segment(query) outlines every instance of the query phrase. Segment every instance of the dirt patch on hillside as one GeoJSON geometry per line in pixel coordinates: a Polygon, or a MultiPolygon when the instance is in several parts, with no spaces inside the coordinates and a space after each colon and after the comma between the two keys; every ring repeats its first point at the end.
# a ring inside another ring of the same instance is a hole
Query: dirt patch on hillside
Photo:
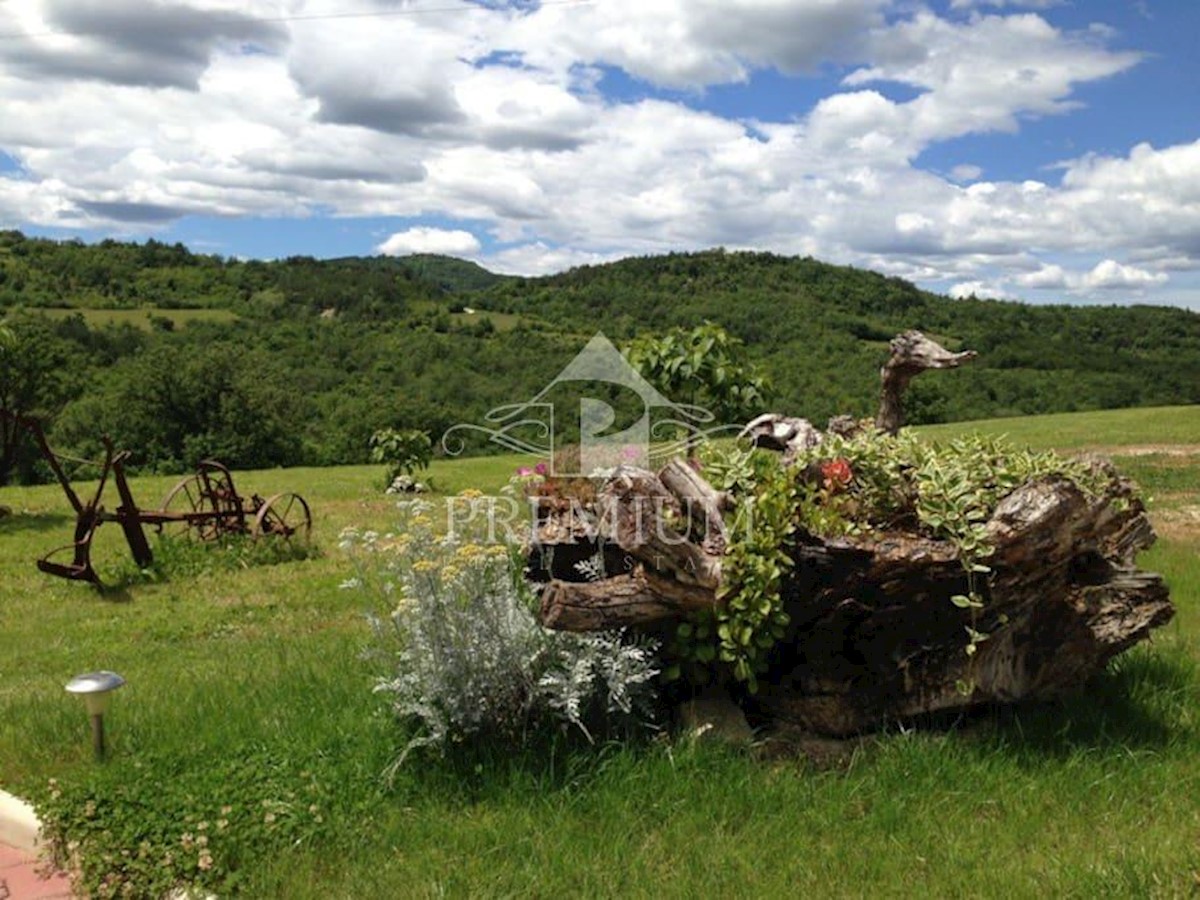
{"type": "Polygon", "coordinates": [[[1108,457],[1131,457],[1158,455],[1173,457],[1181,457],[1200,456],[1200,444],[1140,444],[1124,446],[1100,446],[1085,448],[1078,452],[1089,454],[1095,454],[1108,457]]]}
{"type": "Polygon", "coordinates": [[[1200,505],[1192,504],[1170,509],[1155,510],[1150,517],[1156,533],[1162,538],[1175,541],[1190,542],[1200,545],[1200,505]]]}

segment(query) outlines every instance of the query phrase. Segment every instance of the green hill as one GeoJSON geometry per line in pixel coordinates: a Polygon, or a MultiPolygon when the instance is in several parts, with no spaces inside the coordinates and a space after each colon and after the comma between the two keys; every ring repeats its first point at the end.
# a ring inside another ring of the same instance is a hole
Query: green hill
{"type": "MultiPolygon", "coordinates": [[[[739,338],[775,384],[774,409],[822,422],[833,413],[872,414],[888,340],[901,329],[920,328],[951,349],[976,349],[977,363],[954,372],[932,373],[915,382],[908,403],[911,422],[1200,402],[1200,315],[1177,308],[1040,306],[985,300],[954,300],[923,291],[903,280],[806,258],[721,250],[628,259],[540,278],[501,277],[468,262],[437,256],[245,261],[192,253],[180,244],[56,241],[0,231],[0,312],[17,333],[21,354],[9,354],[0,375],[0,399],[7,407],[28,379],[42,379],[19,402],[52,423],[52,438],[65,447],[97,453],[99,435],[107,431],[147,466],[176,470],[198,455],[223,455],[234,466],[363,462],[370,433],[380,427],[421,428],[436,436],[455,422],[478,422],[491,407],[532,398],[600,330],[615,341],[711,319],[739,338]],[[221,312],[226,315],[183,315],[181,309],[221,312]],[[113,309],[138,314],[102,315],[113,309]]],[[[29,455],[17,468],[23,478],[37,477],[29,455]]]]}
{"type": "Polygon", "coordinates": [[[412,254],[398,258],[398,262],[407,268],[418,278],[437,285],[448,293],[466,293],[483,290],[504,281],[507,277],[489,271],[476,263],[438,254],[412,254]]]}
{"type": "Polygon", "coordinates": [[[629,259],[607,265],[582,267],[548,278],[512,280],[497,286],[475,301],[477,306],[540,317],[575,330],[601,329],[614,339],[709,319],[720,323],[745,342],[777,383],[779,407],[817,419],[845,411],[860,413],[872,410],[878,384],[876,372],[886,353],[886,342],[899,331],[916,327],[955,349],[976,349],[980,360],[966,369],[929,375],[914,385],[913,410],[919,420],[928,421],[1200,401],[1200,315],[1178,308],[1138,306],[1039,306],[990,300],[955,300],[920,290],[905,280],[807,258],[717,251],[629,259]]]}

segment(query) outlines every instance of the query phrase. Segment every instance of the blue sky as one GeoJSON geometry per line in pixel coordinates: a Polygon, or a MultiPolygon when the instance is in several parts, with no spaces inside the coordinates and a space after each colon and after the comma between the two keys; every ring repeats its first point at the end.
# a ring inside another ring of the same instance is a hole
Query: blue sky
{"type": "Polygon", "coordinates": [[[0,6],[0,226],[56,237],[177,239],[199,251],[258,258],[437,251],[474,259],[497,271],[537,274],[625,256],[718,246],[802,254],[906,277],[934,291],[1050,302],[1200,304],[1200,2],[1185,0],[557,0],[514,4],[452,0],[293,0],[283,16],[276,0],[25,0],[0,6]]]}

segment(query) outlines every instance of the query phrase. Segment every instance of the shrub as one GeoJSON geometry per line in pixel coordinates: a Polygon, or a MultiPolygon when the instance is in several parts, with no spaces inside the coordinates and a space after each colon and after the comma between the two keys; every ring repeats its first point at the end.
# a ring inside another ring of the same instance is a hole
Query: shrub
{"type": "MultiPolygon", "coordinates": [[[[535,599],[525,582],[519,555],[503,541],[487,541],[482,524],[440,537],[432,530],[431,504],[417,500],[398,503],[402,522],[396,535],[347,530],[341,544],[356,560],[357,574],[343,586],[362,591],[379,609],[370,616],[373,638],[368,652],[381,668],[375,690],[387,696],[396,715],[409,729],[409,737],[395,764],[399,766],[413,749],[426,746],[443,750],[449,745],[478,739],[518,744],[549,726],[572,726],[591,739],[595,730],[642,725],[650,721],[656,671],[655,647],[620,633],[579,635],[542,629],[531,608],[535,599]]],[[[447,502],[473,506],[478,514],[485,502],[475,491],[447,502]]]]}
{"type": "Polygon", "coordinates": [[[427,469],[432,459],[433,450],[431,440],[428,434],[417,429],[403,430],[385,428],[377,431],[370,437],[370,461],[374,463],[384,463],[388,466],[384,487],[390,489],[400,477],[412,478],[417,472],[427,469]]]}

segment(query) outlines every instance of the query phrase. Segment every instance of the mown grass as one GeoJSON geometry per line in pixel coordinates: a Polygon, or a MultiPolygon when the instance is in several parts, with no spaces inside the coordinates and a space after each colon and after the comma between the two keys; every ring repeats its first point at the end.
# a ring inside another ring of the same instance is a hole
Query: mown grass
{"type": "Polygon", "coordinates": [[[154,327],[153,319],[166,319],[171,321],[175,327],[183,327],[194,321],[230,323],[238,318],[237,314],[225,309],[144,307],[133,309],[70,308],[35,308],[37,312],[55,319],[64,319],[79,314],[91,328],[100,328],[112,325],[130,325],[144,331],[151,331],[154,327]]]}
{"type": "MultiPolygon", "coordinates": [[[[764,761],[739,752],[663,739],[643,746],[582,748],[553,742],[516,755],[487,750],[453,761],[418,759],[386,786],[380,775],[400,742],[359,652],[366,638],[361,598],[337,588],[350,569],[335,543],[344,524],[386,529],[393,501],[379,493],[379,467],[237,473],[242,493],[299,490],[313,505],[319,555],[299,562],[231,571],[219,566],[190,580],[140,584],[107,595],[43,576],[32,559],[70,535],[65,503],[55,487],[1,489],[0,502],[18,513],[0,524],[0,786],[35,795],[50,776],[68,780],[93,772],[83,711],[61,687],[76,672],[109,667],[128,677],[109,717],[112,754],[105,778],[145,779],[140,760],[169,758],[190,778],[219,758],[268,750],[280,769],[321,773],[331,791],[327,828],[296,848],[242,860],[247,896],[301,898],[460,895],[697,895],[1177,896],[1194,891],[1200,877],[1200,625],[1200,531],[1176,526],[1141,562],[1167,576],[1179,614],[1153,641],[1126,654],[1085,694],[1056,703],[989,712],[941,731],[893,732],[868,738],[854,748],[846,765],[822,770],[800,757],[764,761]]],[[[1172,445],[1189,451],[1120,456],[1151,495],[1155,518],[1200,504],[1200,409],[1111,412],[980,424],[1040,446],[1109,448],[1172,445]]],[[[519,461],[493,458],[436,463],[432,477],[441,492],[499,487],[519,461]]],[[[218,783],[177,815],[201,815],[238,791],[218,783]]],[[[143,505],[152,506],[176,479],[139,477],[132,486],[143,505]]],[[[120,531],[106,525],[110,566],[121,560],[120,531]]]]}
{"type": "Polygon", "coordinates": [[[1006,435],[1017,443],[1040,449],[1085,450],[1090,448],[1147,447],[1178,445],[1196,445],[1200,440],[1200,405],[1179,407],[1160,407],[1059,414],[1031,417],[1020,417],[922,427],[917,431],[933,439],[974,431],[989,435],[1006,435]]]}

